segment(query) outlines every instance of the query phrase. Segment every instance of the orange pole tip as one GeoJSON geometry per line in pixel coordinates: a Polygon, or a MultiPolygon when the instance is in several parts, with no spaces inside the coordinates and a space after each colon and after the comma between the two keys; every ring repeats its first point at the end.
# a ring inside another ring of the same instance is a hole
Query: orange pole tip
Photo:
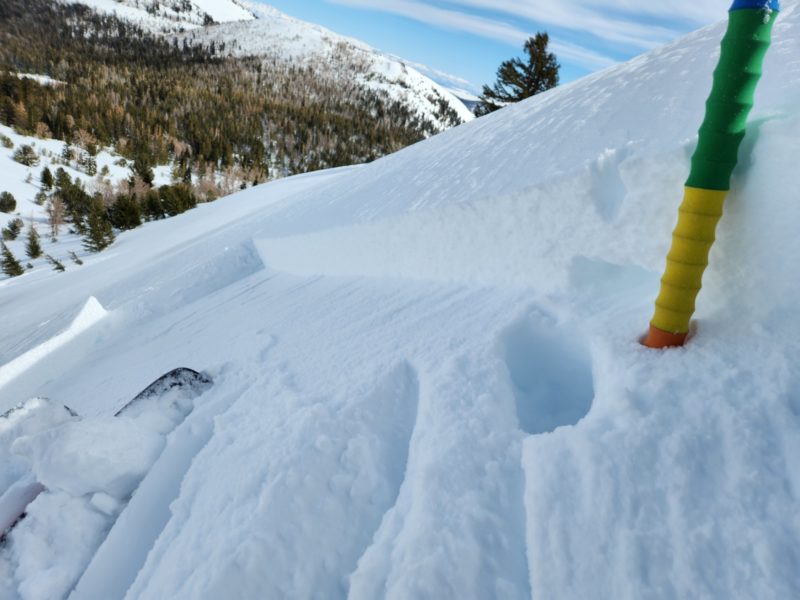
{"type": "Polygon", "coordinates": [[[642,343],[646,347],[658,349],[683,346],[687,337],[688,333],[673,333],[662,330],[652,325],[651,324],[648,334],[642,343]]]}

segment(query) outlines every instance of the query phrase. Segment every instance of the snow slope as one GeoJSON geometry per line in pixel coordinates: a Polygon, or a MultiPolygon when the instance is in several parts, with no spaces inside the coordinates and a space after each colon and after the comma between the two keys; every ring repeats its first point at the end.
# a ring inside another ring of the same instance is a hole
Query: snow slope
{"type": "MultiPolygon", "coordinates": [[[[122,235],[112,248],[61,277],[38,271],[0,284],[0,362],[8,363],[66,330],[91,296],[108,314],[0,387],[0,410],[32,397],[48,396],[84,415],[79,424],[43,417],[17,434],[0,436],[0,452],[15,456],[14,471],[54,475],[41,440],[56,440],[77,454],[119,456],[117,468],[127,481],[142,469],[97,432],[102,423],[156,376],[179,365],[205,370],[215,381],[183,423],[161,440],[139,432],[148,448],[162,448],[131,498],[55,484],[35,500],[0,552],[0,597],[16,598],[221,598],[659,598],[782,599],[800,597],[800,281],[794,256],[800,255],[797,153],[800,148],[800,9],[790,0],[782,12],[698,309],[697,329],[686,348],[651,352],[637,342],[646,329],[725,24],[709,27],[641,58],[531,99],[365,166],[318,173],[270,183],[122,235]]],[[[119,444],[138,434],[135,424],[120,424],[119,444]]]]}

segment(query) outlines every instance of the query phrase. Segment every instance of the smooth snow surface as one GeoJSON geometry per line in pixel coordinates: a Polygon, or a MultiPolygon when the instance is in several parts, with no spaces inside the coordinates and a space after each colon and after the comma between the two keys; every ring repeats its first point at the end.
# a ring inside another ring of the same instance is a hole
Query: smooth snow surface
{"type": "Polygon", "coordinates": [[[26,276],[0,284],[0,354],[8,364],[64,329],[91,296],[109,313],[102,321],[26,369],[0,390],[0,411],[37,396],[72,407],[83,420],[42,418],[41,427],[0,438],[0,450],[14,457],[8,485],[33,471],[48,485],[0,550],[0,598],[35,600],[268,598],[429,599],[784,599],[800,597],[800,280],[795,257],[800,256],[800,174],[795,165],[800,143],[800,9],[790,0],[781,14],[700,302],[693,336],[686,348],[651,352],[637,342],[647,327],[725,24],[709,27],[641,58],[497,112],[374,163],[273,182],[119,236],[114,246],[67,274],[26,276]],[[111,426],[126,429],[112,442],[99,434],[115,412],[156,377],[180,365],[203,371],[215,382],[167,432],[155,418],[111,426]],[[74,452],[76,465],[60,464],[45,438],[74,452]],[[118,450],[135,438],[159,451],[143,456],[118,450]],[[111,472],[132,478],[116,489],[111,472]],[[119,498],[141,476],[133,496],[119,498]],[[111,462],[93,462],[103,448],[111,462]]]}

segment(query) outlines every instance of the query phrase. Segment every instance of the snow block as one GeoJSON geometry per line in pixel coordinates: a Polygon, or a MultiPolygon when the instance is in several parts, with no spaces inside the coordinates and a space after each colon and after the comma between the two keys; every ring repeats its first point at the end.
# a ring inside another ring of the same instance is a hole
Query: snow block
{"type": "Polygon", "coordinates": [[[0,417],[0,463],[3,467],[0,471],[0,496],[7,491],[12,485],[30,472],[28,461],[11,453],[11,447],[17,438],[36,434],[61,425],[76,418],[76,414],[67,407],[42,398],[34,398],[13,408],[0,417]]]}
{"type": "Polygon", "coordinates": [[[93,493],[104,492],[119,499],[128,497],[159,455],[164,445],[163,436],[143,428],[130,419],[109,417],[67,423],[59,427],[38,434],[20,438],[12,446],[12,452],[31,461],[36,478],[50,490],[62,490],[75,497],[93,493]]]}

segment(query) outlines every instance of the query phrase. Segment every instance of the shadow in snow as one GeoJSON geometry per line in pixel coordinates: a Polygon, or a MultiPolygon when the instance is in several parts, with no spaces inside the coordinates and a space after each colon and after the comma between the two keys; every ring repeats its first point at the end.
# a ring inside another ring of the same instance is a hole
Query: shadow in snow
{"type": "Polygon", "coordinates": [[[552,432],[558,427],[577,424],[590,410],[594,395],[591,358],[588,349],[579,342],[575,333],[567,329],[540,321],[526,318],[517,321],[500,334],[498,344],[501,357],[506,364],[516,402],[517,415],[520,429],[529,434],[538,434],[552,432]]]}

